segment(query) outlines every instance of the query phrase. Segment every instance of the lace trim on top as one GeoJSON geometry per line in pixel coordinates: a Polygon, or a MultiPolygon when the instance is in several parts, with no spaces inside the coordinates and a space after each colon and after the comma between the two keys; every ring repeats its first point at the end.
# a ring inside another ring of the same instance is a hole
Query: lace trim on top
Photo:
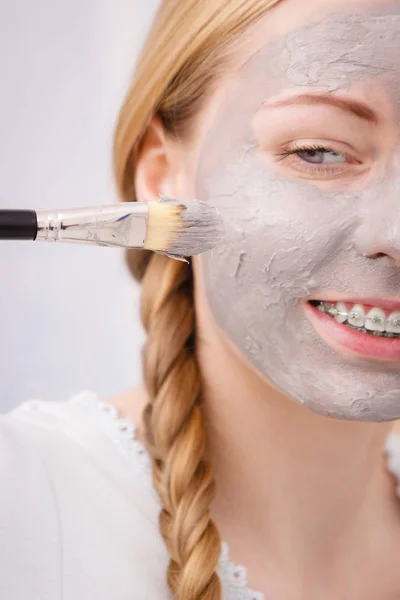
{"type": "MultiPolygon", "coordinates": [[[[110,403],[100,400],[96,394],[91,392],[83,392],[70,398],[70,403],[77,407],[93,411],[98,418],[98,422],[102,430],[114,443],[129,462],[131,468],[143,479],[155,501],[160,506],[158,496],[152,484],[151,467],[151,459],[144,445],[136,439],[136,425],[131,421],[120,417],[118,409],[110,403]]],[[[223,541],[219,562],[218,573],[222,583],[225,600],[266,600],[262,593],[251,590],[247,585],[248,575],[247,570],[244,566],[235,564],[230,560],[229,551],[229,545],[223,541]]],[[[384,449],[387,460],[387,468],[394,476],[397,482],[396,493],[400,499],[400,433],[391,433],[387,438],[384,449]]],[[[18,407],[28,411],[39,410],[44,405],[49,405],[39,400],[31,400],[18,407]]]]}
{"type": "MultiPolygon", "coordinates": [[[[120,417],[118,409],[113,405],[105,401],[100,400],[96,394],[89,392],[85,392],[71,398],[70,402],[75,405],[82,405],[90,409],[95,409],[100,424],[104,432],[109,436],[120,451],[127,459],[136,472],[142,475],[153,496],[159,505],[158,496],[152,484],[151,467],[151,458],[144,445],[136,439],[136,425],[131,421],[120,417]]],[[[222,541],[218,572],[223,588],[225,600],[265,600],[264,594],[250,589],[247,584],[248,578],[247,570],[244,566],[231,563],[229,545],[222,541]]]]}

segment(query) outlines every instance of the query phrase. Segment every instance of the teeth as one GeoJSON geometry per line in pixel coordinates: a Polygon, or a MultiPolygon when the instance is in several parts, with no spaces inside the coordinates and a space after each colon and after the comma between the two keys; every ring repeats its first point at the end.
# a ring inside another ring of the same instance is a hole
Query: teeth
{"type": "Polygon", "coordinates": [[[328,312],[329,315],[335,318],[336,317],[338,312],[334,304],[330,304],[332,305],[326,305],[325,307],[325,311],[328,312]]]}
{"type": "Polygon", "coordinates": [[[365,315],[364,308],[363,306],[359,304],[355,304],[349,312],[348,317],[348,323],[353,326],[356,327],[364,327],[365,319],[365,315]]]}
{"type": "Polygon", "coordinates": [[[337,322],[341,324],[346,324],[346,322],[353,327],[361,330],[365,332],[369,332],[374,335],[378,335],[382,334],[386,337],[400,337],[400,310],[394,311],[387,317],[385,311],[378,307],[371,308],[367,314],[364,306],[360,304],[356,304],[349,310],[344,302],[331,303],[322,301],[315,301],[314,305],[322,312],[330,316],[337,322]]]}
{"type": "Polygon", "coordinates": [[[334,319],[338,322],[342,324],[347,321],[348,315],[348,310],[346,304],[342,302],[338,302],[336,305],[337,314],[334,319]]]}
{"type": "Polygon", "coordinates": [[[366,316],[365,323],[364,327],[368,330],[371,331],[384,332],[386,329],[386,317],[385,313],[382,309],[374,307],[370,310],[366,316]]]}
{"type": "Polygon", "coordinates": [[[392,333],[400,334],[400,311],[393,311],[389,316],[386,322],[386,331],[392,333]]]}

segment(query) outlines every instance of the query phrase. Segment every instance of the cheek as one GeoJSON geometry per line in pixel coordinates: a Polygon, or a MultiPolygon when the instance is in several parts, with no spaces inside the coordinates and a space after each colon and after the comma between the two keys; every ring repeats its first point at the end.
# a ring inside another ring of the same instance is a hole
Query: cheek
{"type": "Polygon", "coordinates": [[[356,212],[355,203],[349,205],[347,197],[339,197],[333,202],[331,197],[323,194],[313,186],[289,181],[270,168],[259,158],[253,158],[244,163],[233,164],[219,176],[212,177],[203,174],[203,195],[219,209],[225,218],[226,235],[223,243],[205,257],[205,271],[209,301],[218,313],[220,322],[243,317],[250,309],[255,298],[263,312],[279,302],[282,309],[309,294],[313,284],[313,277],[333,263],[339,253],[348,249],[348,234],[356,212]]]}
{"type": "Polygon", "coordinates": [[[375,287],[382,290],[382,267],[375,261],[369,261],[357,251],[354,240],[360,225],[360,208],[363,203],[372,204],[361,194],[327,194],[310,185],[287,180],[256,158],[247,155],[245,162],[215,163],[213,168],[203,168],[198,179],[197,193],[200,198],[208,200],[220,209],[225,219],[226,235],[222,245],[203,255],[203,279],[207,301],[216,322],[241,354],[265,379],[289,397],[319,413],[341,418],[373,420],[398,416],[399,411],[388,396],[388,391],[399,385],[398,376],[389,370],[373,371],[369,363],[362,365],[343,357],[321,339],[305,315],[302,302],[307,297],[318,299],[318,292],[331,290],[368,296],[375,287]]]}

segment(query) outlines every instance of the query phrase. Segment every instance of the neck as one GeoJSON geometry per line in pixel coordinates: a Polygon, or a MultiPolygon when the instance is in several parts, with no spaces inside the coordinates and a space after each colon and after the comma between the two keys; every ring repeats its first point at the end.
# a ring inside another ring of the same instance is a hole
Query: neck
{"type": "Polygon", "coordinates": [[[381,537],[393,529],[394,515],[398,522],[398,509],[393,477],[387,473],[385,466],[384,443],[392,427],[391,423],[366,423],[334,420],[311,412],[272,388],[249,367],[245,366],[234,350],[216,335],[206,338],[202,334],[203,343],[199,342],[199,359],[205,383],[204,394],[206,416],[209,428],[209,447],[217,484],[217,493],[213,507],[213,515],[223,538],[229,542],[235,559],[248,564],[249,558],[241,555],[246,546],[266,561],[278,561],[284,569],[316,570],[317,563],[326,574],[327,563],[332,566],[335,555],[346,561],[351,556],[356,557],[375,533],[381,537]]]}

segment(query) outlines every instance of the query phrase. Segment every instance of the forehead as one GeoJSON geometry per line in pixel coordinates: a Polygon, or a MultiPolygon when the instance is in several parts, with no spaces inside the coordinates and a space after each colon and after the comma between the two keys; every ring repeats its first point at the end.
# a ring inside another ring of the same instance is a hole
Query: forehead
{"type": "MultiPolygon", "coordinates": [[[[363,20],[378,18],[388,23],[393,15],[400,15],[400,0],[319,0],[315,3],[311,0],[278,0],[256,23],[247,30],[250,45],[248,50],[251,50],[251,43],[259,49],[274,38],[278,38],[319,23],[327,17],[337,15],[350,14],[363,20]]],[[[349,25],[357,25],[350,22],[349,25]]]]}
{"type": "Polygon", "coordinates": [[[230,54],[230,61],[203,119],[199,123],[197,140],[199,152],[205,141],[216,136],[228,143],[233,144],[249,134],[248,128],[252,118],[267,100],[289,96],[309,90],[334,92],[348,89],[362,100],[366,100],[397,121],[400,117],[400,0],[317,0],[283,0],[270,10],[254,25],[247,30],[235,43],[230,54]]]}
{"type": "Polygon", "coordinates": [[[257,148],[259,140],[255,132],[256,119],[267,103],[310,92],[350,93],[353,97],[370,105],[386,122],[395,125],[394,134],[400,121],[400,0],[317,0],[283,0],[270,10],[235,42],[230,54],[230,62],[198,124],[194,154],[199,173],[207,167],[210,172],[221,168],[221,155],[227,162],[236,160],[238,154],[257,148]]]}
{"type": "Polygon", "coordinates": [[[363,0],[320,0],[316,3],[309,0],[285,0],[274,7],[254,26],[248,31],[234,53],[237,67],[241,75],[247,75],[264,73],[270,77],[283,78],[295,86],[308,86],[319,85],[329,89],[344,87],[354,78],[384,76],[399,80],[400,64],[400,0],[384,0],[372,2],[363,0]]]}

